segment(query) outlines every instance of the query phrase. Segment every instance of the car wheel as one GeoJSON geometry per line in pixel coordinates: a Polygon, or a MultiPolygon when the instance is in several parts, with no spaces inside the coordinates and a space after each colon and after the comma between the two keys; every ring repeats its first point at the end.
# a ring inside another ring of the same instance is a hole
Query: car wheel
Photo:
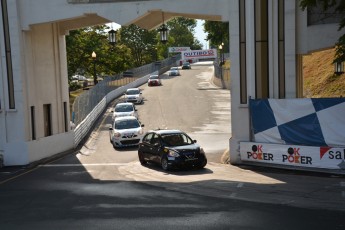
{"type": "Polygon", "coordinates": [[[111,143],[114,149],[116,149],[116,147],[115,143],[111,140],[111,143]]]}
{"type": "Polygon", "coordinates": [[[164,171],[168,171],[169,169],[168,161],[167,157],[163,157],[161,161],[161,166],[164,171]]]}
{"type": "Polygon", "coordinates": [[[141,164],[142,165],[144,165],[148,163],[146,162],[148,161],[144,160],[144,158],[140,152],[138,152],[138,157],[141,164]]]}
{"type": "Polygon", "coordinates": [[[207,159],[203,159],[205,160],[200,164],[196,167],[199,169],[203,169],[207,164],[207,159]]]}

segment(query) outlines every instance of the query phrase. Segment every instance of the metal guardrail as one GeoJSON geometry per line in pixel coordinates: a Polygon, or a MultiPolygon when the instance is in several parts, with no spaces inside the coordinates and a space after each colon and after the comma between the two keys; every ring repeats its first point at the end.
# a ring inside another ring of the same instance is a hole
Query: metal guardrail
{"type": "Polygon", "coordinates": [[[156,62],[143,66],[125,71],[133,73],[133,76],[123,76],[123,73],[113,76],[107,76],[95,86],[86,91],[82,94],[77,97],[74,102],[72,108],[72,121],[77,127],[91,112],[104,98],[108,93],[118,88],[129,84],[151,73],[156,72],[160,74],[166,71],[180,59],[180,55],[177,55],[158,62],[156,62]]]}

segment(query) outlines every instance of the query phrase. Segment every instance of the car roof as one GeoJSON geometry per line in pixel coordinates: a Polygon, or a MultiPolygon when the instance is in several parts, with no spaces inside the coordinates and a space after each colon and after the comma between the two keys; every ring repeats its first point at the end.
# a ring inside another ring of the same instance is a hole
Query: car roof
{"type": "Polygon", "coordinates": [[[181,133],[185,133],[181,131],[176,129],[176,130],[173,129],[169,130],[164,129],[160,130],[152,130],[148,132],[153,132],[161,135],[164,134],[168,134],[181,133]]]}
{"type": "Polygon", "coordinates": [[[115,108],[117,106],[129,105],[132,105],[133,107],[134,104],[130,102],[125,102],[121,103],[116,104],[115,108]]]}
{"type": "Polygon", "coordinates": [[[115,120],[115,121],[124,120],[138,120],[136,117],[132,116],[124,116],[120,117],[116,117],[115,120]]]}
{"type": "Polygon", "coordinates": [[[150,75],[150,79],[152,77],[159,77],[159,75],[150,75]]]}
{"type": "Polygon", "coordinates": [[[138,88],[131,88],[127,89],[127,91],[136,90],[141,90],[138,88]]]}

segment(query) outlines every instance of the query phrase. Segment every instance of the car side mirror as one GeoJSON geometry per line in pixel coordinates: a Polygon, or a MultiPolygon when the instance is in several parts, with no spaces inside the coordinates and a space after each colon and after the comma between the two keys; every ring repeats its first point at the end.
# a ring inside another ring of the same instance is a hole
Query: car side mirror
{"type": "Polygon", "coordinates": [[[141,127],[144,127],[146,125],[142,124],[141,123],[141,127]]]}
{"type": "Polygon", "coordinates": [[[111,125],[109,128],[110,131],[114,129],[113,128],[111,125]]]}
{"type": "Polygon", "coordinates": [[[197,143],[197,140],[193,140],[194,143],[197,143]]]}

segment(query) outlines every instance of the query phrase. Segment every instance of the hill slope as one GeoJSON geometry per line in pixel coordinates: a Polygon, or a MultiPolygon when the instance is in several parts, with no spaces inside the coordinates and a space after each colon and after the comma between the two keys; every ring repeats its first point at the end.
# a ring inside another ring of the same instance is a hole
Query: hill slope
{"type": "Polygon", "coordinates": [[[304,90],[304,97],[310,98],[312,97],[316,98],[325,97],[345,97],[345,74],[338,75],[334,74],[334,64],[332,64],[335,52],[334,49],[327,50],[318,52],[303,57],[303,62],[304,90]]]}

